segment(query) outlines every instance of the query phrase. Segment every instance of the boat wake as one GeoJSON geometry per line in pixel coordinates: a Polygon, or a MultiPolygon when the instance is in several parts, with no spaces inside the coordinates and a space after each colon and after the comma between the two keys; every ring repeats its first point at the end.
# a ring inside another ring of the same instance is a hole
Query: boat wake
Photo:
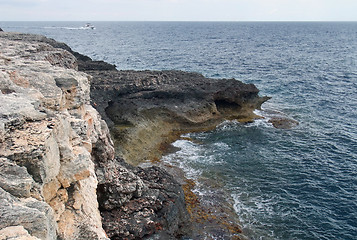
{"type": "Polygon", "coordinates": [[[83,26],[79,27],[74,27],[58,26],[53,26],[43,27],[46,29],[57,29],[74,30],[95,30],[96,28],[92,25],[89,23],[88,23],[83,26]]]}

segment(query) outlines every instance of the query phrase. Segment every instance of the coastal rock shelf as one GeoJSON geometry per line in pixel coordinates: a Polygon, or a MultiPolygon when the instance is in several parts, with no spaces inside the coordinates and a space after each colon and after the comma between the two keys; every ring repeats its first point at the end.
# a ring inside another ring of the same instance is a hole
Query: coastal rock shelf
{"type": "Polygon", "coordinates": [[[235,119],[241,122],[252,122],[257,116],[252,112],[269,98],[257,96],[259,91],[253,84],[245,84],[234,79],[209,79],[197,73],[191,73],[179,71],[132,71],[102,70],[87,70],[86,72],[92,76],[91,87],[91,98],[95,107],[107,122],[114,137],[117,153],[124,157],[126,161],[136,165],[145,160],[152,160],[160,157],[164,148],[182,133],[212,129],[218,124],[227,119],[231,120],[235,119]]]}
{"type": "MultiPolygon", "coordinates": [[[[73,51],[66,45],[38,35],[0,32],[0,236],[5,239],[140,239],[151,237],[161,239],[171,239],[183,236],[190,236],[191,227],[190,216],[187,211],[184,192],[180,183],[166,171],[158,166],[135,167],[146,160],[157,161],[168,148],[169,144],[185,132],[201,131],[213,128],[225,119],[236,119],[242,122],[250,122],[256,117],[252,112],[269,98],[258,96],[258,90],[254,85],[242,83],[234,79],[222,80],[208,79],[199,74],[176,71],[117,71],[115,66],[101,61],[93,61],[89,58],[73,51]]],[[[228,232],[226,236],[238,236],[228,232]]]]}

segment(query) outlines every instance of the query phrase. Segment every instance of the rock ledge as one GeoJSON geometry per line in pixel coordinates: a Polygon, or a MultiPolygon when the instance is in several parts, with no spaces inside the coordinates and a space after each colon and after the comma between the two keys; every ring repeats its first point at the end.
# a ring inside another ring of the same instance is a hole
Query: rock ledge
{"type": "Polygon", "coordinates": [[[172,239],[190,235],[190,217],[186,208],[185,197],[181,184],[163,169],[156,166],[142,168],[133,166],[148,160],[157,161],[170,143],[185,132],[209,130],[226,119],[237,119],[242,122],[252,121],[256,117],[252,112],[269,98],[258,96],[258,90],[254,85],[242,83],[234,79],[208,79],[199,74],[179,71],[117,71],[115,66],[101,61],[95,61],[71,50],[67,45],[39,35],[0,32],[0,202],[0,239],[121,239],[172,239]]]}

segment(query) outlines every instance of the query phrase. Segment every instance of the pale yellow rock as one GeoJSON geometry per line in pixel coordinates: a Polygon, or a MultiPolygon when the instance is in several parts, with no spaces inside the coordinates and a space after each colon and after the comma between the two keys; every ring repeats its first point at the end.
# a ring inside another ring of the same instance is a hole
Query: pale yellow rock
{"type": "Polygon", "coordinates": [[[51,201],[54,197],[56,197],[58,190],[61,186],[60,182],[55,178],[56,179],[54,179],[48,183],[44,184],[42,189],[42,193],[45,201],[47,202],[51,201]]]}
{"type": "Polygon", "coordinates": [[[49,204],[52,208],[54,211],[54,215],[55,215],[54,217],[57,222],[59,221],[61,216],[65,210],[65,203],[61,201],[60,202],[58,198],[54,198],[49,204]]]}
{"type": "Polygon", "coordinates": [[[57,196],[50,201],[49,204],[52,208],[54,210],[55,218],[56,221],[59,221],[61,216],[65,210],[65,205],[68,199],[68,194],[66,190],[65,189],[61,189],[57,191],[57,196]]]}
{"type": "Polygon", "coordinates": [[[30,235],[26,229],[22,226],[12,226],[0,230],[0,240],[40,240],[39,238],[35,237],[30,235]]]}
{"type": "MultiPolygon", "coordinates": [[[[24,36],[10,33],[0,33],[0,158],[6,159],[18,169],[26,168],[23,175],[17,179],[16,173],[10,176],[16,179],[12,182],[4,182],[5,191],[12,191],[25,182],[26,190],[17,201],[27,206],[16,209],[17,225],[23,225],[29,233],[35,232],[37,237],[46,235],[45,239],[53,240],[60,238],[64,240],[81,239],[107,239],[101,223],[101,218],[98,208],[96,190],[98,182],[95,173],[91,154],[94,146],[99,139],[104,140],[109,150],[113,149],[108,129],[95,109],[90,106],[90,94],[89,75],[76,71],[77,65],[75,57],[65,50],[57,49],[44,43],[29,41],[19,41],[9,40],[1,36],[9,36],[19,40],[24,36]],[[39,213],[31,219],[42,219],[27,223],[28,215],[31,212],[39,213]],[[36,201],[28,197],[36,197],[36,201]]],[[[10,225],[11,224],[12,210],[17,203],[16,201],[3,204],[5,200],[0,195],[0,208],[3,207],[10,225]]],[[[6,222],[0,222],[2,227],[9,227],[6,222]]],[[[0,176],[4,179],[8,179],[8,175],[0,176]]]]}
{"type": "Polygon", "coordinates": [[[58,222],[58,230],[61,238],[62,237],[64,239],[75,239],[75,235],[78,231],[76,224],[77,222],[75,214],[71,211],[69,210],[65,210],[61,216],[58,222]]]}

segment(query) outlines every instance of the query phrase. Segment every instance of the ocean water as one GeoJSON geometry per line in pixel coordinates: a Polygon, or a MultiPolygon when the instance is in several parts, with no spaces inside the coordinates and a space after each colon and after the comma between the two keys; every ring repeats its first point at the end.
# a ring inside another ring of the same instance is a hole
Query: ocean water
{"type": "Polygon", "coordinates": [[[164,157],[164,160],[180,166],[185,169],[187,177],[198,181],[196,192],[205,198],[205,189],[201,179],[215,179],[234,201],[234,208],[238,215],[245,235],[252,239],[357,239],[357,22],[168,22],[94,22],[95,30],[79,29],[86,23],[76,22],[0,22],[0,27],[5,31],[37,33],[65,42],[73,49],[97,60],[103,60],[116,64],[118,69],[155,70],[172,69],[199,72],[208,77],[221,78],[235,78],[247,83],[253,83],[261,90],[261,94],[273,97],[257,113],[267,118],[245,125],[232,121],[226,121],[210,132],[187,134],[195,141],[179,140],[173,144],[181,150],[164,157]],[[268,121],[270,116],[283,115],[296,120],[300,123],[297,127],[287,130],[275,129],[268,121]]]}

